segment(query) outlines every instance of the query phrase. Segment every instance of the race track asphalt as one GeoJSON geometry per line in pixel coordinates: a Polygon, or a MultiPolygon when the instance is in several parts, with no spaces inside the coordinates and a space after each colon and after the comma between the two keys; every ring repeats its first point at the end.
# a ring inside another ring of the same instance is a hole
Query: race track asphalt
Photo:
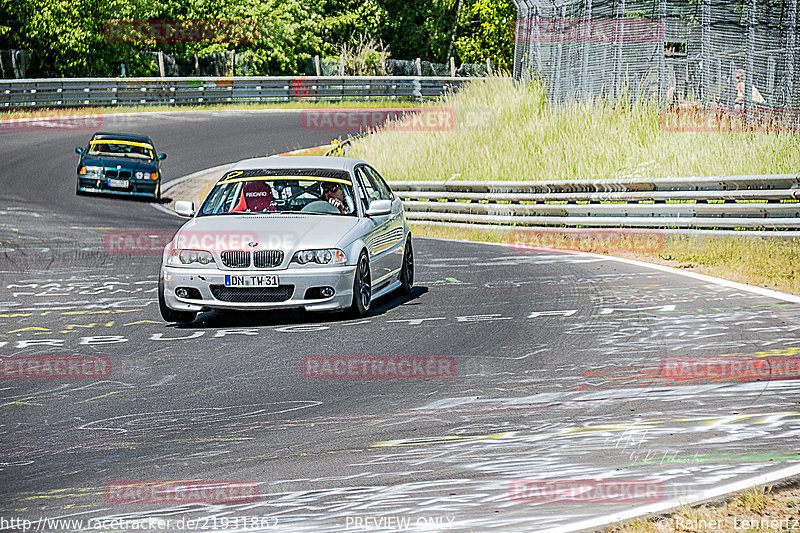
{"type": "MultiPolygon", "coordinates": [[[[795,372],[752,375],[753,362],[790,363],[800,359],[800,321],[797,304],[669,273],[576,253],[429,239],[416,239],[417,286],[409,297],[392,296],[377,302],[371,316],[362,320],[300,312],[204,313],[193,324],[178,326],[162,322],[155,297],[160,253],[110,254],[103,241],[109,230],[175,231],[182,222],[143,201],[75,196],[75,146],[84,146],[92,131],[0,127],[0,284],[0,354],[4,356],[82,355],[108,357],[113,372],[104,380],[1,379],[0,388],[0,519],[66,518],[87,520],[147,519],[178,532],[181,519],[196,519],[195,531],[242,531],[259,519],[257,531],[540,531],[592,527],[602,518],[694,499],[698,494],[799,467],[800,399],[795,372]],[[307,356],[438,356],[454,363],[453,376],[424,379],[309,379],[301,374],[301,361],[307,356]],[[258,488],[253,502],[123,503],[108,492],[118,485],[177,482],[240,481],[258,488]],[[675,373],[675,361],[698,356],[745,362],[739,371],[710,376],[675,373]],[[557,499],[546,489],[556,484],[588,490],[557,499]],[[528,479],[523,493],[509,489],[528,479]]],[[[297,113],[199,112],[105,118],[101,130],[147,133],[168,157],[163,167],[166,180],[220,164],[329,142],[334,134],[302,129],[297,113]]],[[[46,522],[39,531],[73,531],[78,525],[46,522]]]]}

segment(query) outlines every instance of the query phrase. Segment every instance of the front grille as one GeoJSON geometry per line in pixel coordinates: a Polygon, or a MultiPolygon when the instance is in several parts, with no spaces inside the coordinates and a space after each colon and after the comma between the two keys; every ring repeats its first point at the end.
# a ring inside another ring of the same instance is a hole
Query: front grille
{"type": "Polygon", "coordinates": [[[211,291],[214,297],[220,301],[233,302],[281,302],[289,300],[293,293],[294,285],[282,285],[278,287],[251,288],[231,287],[226,287],[222,285],[210,285],[211,291]]]}
{"type": "Polygon", "coordinates": [[[114,179],[118,177],[118,171],[109,169],[105,171],[105,177],[114,179]]]}
{"type": "Polygon", "coordinates": [[[278,266],[283,262],[284,253],[279,250],[265,250],[254,252],[253,259],[254,268],[273,268],[278,266]]]}
{"type": "Polygon", "coordinates": [[[245,268],[249,267],[250,261],[250,251],[235,251],[225,251],[221,252],[220,256],[223,264],[230,268],[245,268]]]}
{"type": "Polygon", "coordinates": [[[123,179],[127,179],[131,178],[132,174],[131,171],[120,171],[119,173],[119,177],[123,179]]]}

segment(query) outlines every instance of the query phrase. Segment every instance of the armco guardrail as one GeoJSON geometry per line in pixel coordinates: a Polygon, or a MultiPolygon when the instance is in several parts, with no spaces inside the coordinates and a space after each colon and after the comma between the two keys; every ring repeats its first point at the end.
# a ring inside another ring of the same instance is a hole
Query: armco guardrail
{"type": "Polygon", "coordinates": [[[442,96],[445,92],[456,89],[461,85],[477,78],[423,77],[299,77],[133,78],[38,79],[0,80],[0,107],[66,107],[132,105],[173,105],[277,102],[305,100],[312,101],[335,101],[381,99],[418,101],[442,96]]]}
{"type": "Polygon", "coordinates": [[[423,181],[392,182],[392,189],[403,199],[408,220],[423,221],[552,226],[655,228],[687,228],[800,229],[800,174],[680,178],[660,178],[632,180],[544,181],[513,182],[423,181]]]}

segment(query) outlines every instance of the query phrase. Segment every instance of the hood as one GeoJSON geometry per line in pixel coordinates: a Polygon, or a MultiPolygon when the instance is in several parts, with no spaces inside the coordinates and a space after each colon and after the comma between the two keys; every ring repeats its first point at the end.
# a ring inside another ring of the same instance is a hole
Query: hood
{"type": "Polygon", "coordinates": [[[148,161],[140,159],[125,157],[101,156],[84,156],[82,163],[83,166],[98,166],[114,168],[119,166],[123,169],[129,169],[135,171],[155,171],[157,168],[157,161],[148,161]]]}
{"type": "Polygon", "coordinates": [[[186,223],[176,234],[173,241],[177,247],[195,249],[204,249],[217,253],[226,250],[282,250],[287,256],[297,250],[341,247],[348,243],[342,242],[359,222],[360,218],[349,216],[310,215],[299,213],[295,214],[251,215],[226,215],[197,217],[186,223]],[[253,247],[249,243],[257,243],[253,247]]]}

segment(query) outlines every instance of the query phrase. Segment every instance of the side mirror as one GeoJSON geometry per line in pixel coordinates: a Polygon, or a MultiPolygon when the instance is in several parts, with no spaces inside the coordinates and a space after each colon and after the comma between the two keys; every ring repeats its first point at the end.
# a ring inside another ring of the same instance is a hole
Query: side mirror
{"type": "Polygon", "coordinates": [[[163,153],[159,155],[158,156],[158,160],[162,160],[166,159],[167,155],[168,154],[163,153]]]}
{"type": "Polygon", "coordinates": [[[368,216],[373,216],[386,215],[390,213],[392,208],[392,202],[389,200],[373,200],[370,204],[368,209],[366,213],[368,216]]]}
{"type": "Polygon", "coordinates": [[[190,217],[194,214],[194,206],[193,202],[189,201],[176,201],[174,208],[176,213],[181,216],[190,217]]]}
{"type": "Polygon", "coordinates": [[[83,153],[83,149],[80,147],[76,147],[75,150],[77,154],[81,154],[83,153]]]}

